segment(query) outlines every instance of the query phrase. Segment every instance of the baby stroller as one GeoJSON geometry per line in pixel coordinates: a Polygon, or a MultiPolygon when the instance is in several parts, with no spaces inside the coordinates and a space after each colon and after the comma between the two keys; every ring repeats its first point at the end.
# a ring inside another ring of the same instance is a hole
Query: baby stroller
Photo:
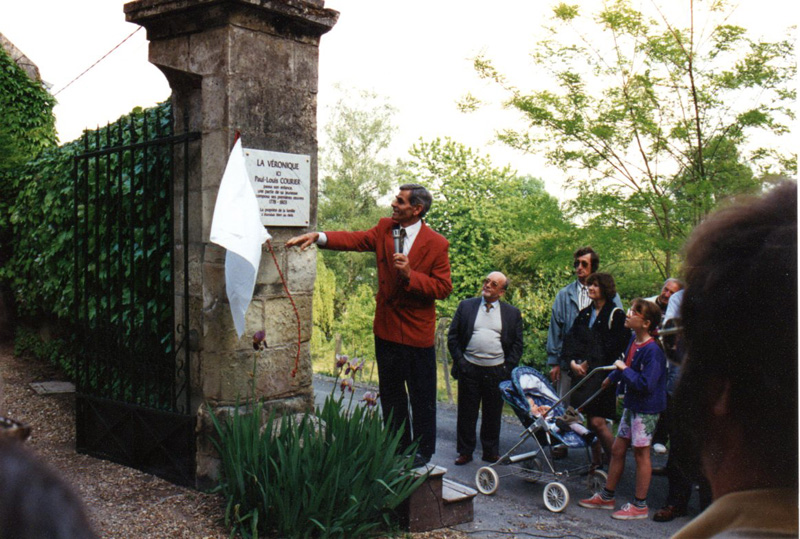
{"type": "MultiPolygon", "coordinates": [[[[555,420],[567,412],[562,403],[579,387],[598,373],[613,370],[614,366],[599,367],[591,371],[560,399],[547,378],[533,368],[523,366],[512,370],[511,380],[502,382],[500,388],[504,401],[510,405],[520,419],[526,430],[521,433],[519,441],[495,463],[481,468],[477,471],[475,480],[478,491],[485,495],[494,494],[498,489],[500,476],[519,475],[529,482],[548,480],[543,492],[543,501],[549,511],[562,512],[569,503],[569,492],[564,482],[579,477],[588,477],[588,487],[595,492],[605,485],[608,474],[591,466],[591,441],[568,428],[559,420],[560,429],[555,420]],[[553,465],[552,446],[562,444],[570,448],[584,448],[586,456],[585,462],[572,468],[558,469],[553,465]],[[532,415],[528,396],[538,405],[551,407],[539,416],[532,415]],[[515,455],[518,448],[529,439],[535,444],[535,450],[515,455]]],[[[577,408],[584,406],[598,395],[599,390],[577,408]]]]}

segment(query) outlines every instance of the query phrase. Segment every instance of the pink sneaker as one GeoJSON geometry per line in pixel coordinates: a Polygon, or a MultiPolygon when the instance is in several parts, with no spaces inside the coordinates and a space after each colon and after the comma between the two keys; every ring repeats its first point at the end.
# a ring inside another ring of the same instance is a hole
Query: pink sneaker
{"type": "Polygon", "coordinates": [[[630,503],[627,503],[619,510],[612,513],[611,518],[622,520],[643,519],[648,519],[648,508],[646,507],[640,508],[630,503]]]}
{"type": "Polygon", "coordinates": [[[600,493],[595,493],[591,498],[580,500],[578,503],[579,506],[586,508],[594,509],[598,509],[615,510],[615,501],[613,498],[609,500],[604,500],[600,493]]]}

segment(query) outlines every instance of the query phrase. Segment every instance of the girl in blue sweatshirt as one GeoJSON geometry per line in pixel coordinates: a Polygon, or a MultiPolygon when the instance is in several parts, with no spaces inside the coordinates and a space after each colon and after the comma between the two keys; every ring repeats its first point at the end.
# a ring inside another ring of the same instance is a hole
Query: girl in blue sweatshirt
{"type": "Polygon", "coordinates": [[[633,503],[626,504],[619,510],[611,514],[612,518],[625,520],[634,519],[646,519],[648,515],[646,498],[651,478],[650,446],[659,415],[666,407],[666,359],[663,351],[653,335],[661,320],[661,309],[654,303],[638,298],[633,301],[625,322],[625,326],[634,332],[623,358],[614,363],[615,368],[603,382],[603,388],[618,383],[618,394],[624,394],[623,411],[616,439],[613,444],[608,476],[604,489],[590,498],[578,501],[581,507],[615,510],[615,490],[624,470],[626,452],[632,444],[636,465],[635,499],[633,503]]]}

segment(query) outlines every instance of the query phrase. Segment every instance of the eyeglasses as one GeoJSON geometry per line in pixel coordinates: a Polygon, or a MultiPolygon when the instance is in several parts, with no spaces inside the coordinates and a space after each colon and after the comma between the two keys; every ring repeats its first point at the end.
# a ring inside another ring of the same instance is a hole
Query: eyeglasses
{"type": "Polygon", "coordinates": [[[627,316],[630,317],[637,316],[641,318],[643,318],[643,316],[642,314],[637,312],[632,309],[629,309],[627,312],[627,316]]]}
{"type": "Polygon", "coordinates": [[[575,260],[573,264],[574,268],[582,267],[587,268],[590,266],[589,262],[588,262],[584,260],[575,260]]]}
{"type": "Polygon", "coordinates": [[[490,278],[486,278],[482,281],[484,285],[487,285],[492,288],[497,288],[500,286],[498,282],[488,279],[490,278]]]}

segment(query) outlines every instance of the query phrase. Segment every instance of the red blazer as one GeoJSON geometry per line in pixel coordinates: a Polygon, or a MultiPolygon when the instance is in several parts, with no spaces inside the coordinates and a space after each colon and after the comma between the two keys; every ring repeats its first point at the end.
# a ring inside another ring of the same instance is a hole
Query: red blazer
{"type": "Polygon", "coordinates": [[[434,347],[436,317],[435,299],[446,299],[452,289],[448,252],[449,244],[445,238],[431,229],[423,222],[408,255],[411,272],[409,280],[403,279],[393,265],[394,247],[391,230],[395,223],[390,218],[381,218],[376,226],[366,231],[346,232],[326,232],[327,240],[326,249],[353,251],[372,251],[376,253],[379,287],[376,299],[376,309],[373,327],[374,334],[384,340],[416,347],[434,347]]]}

